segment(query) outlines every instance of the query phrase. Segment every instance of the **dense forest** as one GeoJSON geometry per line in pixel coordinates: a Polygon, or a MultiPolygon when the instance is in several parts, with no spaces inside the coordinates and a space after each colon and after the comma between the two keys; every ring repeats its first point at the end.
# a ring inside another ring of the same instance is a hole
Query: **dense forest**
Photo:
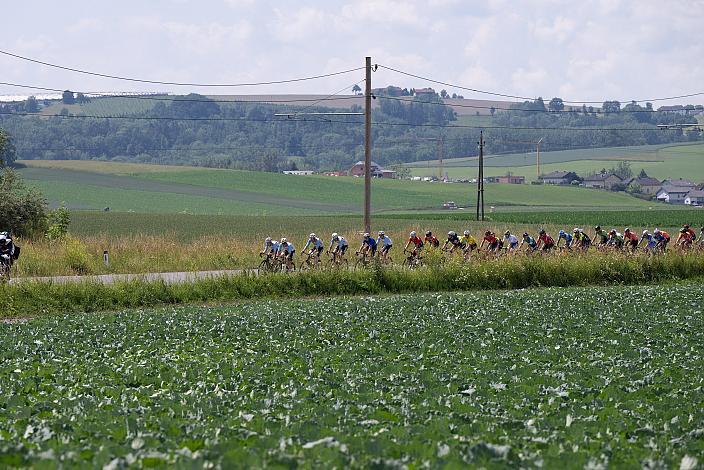
{"type": "MultiPolygon", "coordinates": [[[[315,113],[351,110],[331,110],[318,105],[303,107],[255,103],[217,101],[192,93],[186,96],[142,97],[153,102],[146,108],[120,109],[108,116],[93,117],[84,113],[72,114],[65,107],[57,114],[39,115],[36,101],[0,106],[0,125],[9,135],[13,155],[20,159],[98,159],[122,161],[179,164],[271,171],[287,169],[335,170],[345,168],[363,157],[364,128],[362,115],[319,115],[315,113]]],[[[632,103],[622,107],[620,103],[607,101],[599,108],[567,108],[558,97],[545,104],[541,98],[516,104],[505,110],[492,110],[492,116],[459,116],[436,95],[401,99],[380,94],[373,115],[373,159],[383,165],[436,158],[439,147],[437,140],[442,137],[442,151],[445,158],[477,155],[479,127],[484,128],[487,153],[523,152],[535,147],[532,143],[542,138],[544,150],[655,144],[703,139],[701,130],[661,129],[656,126],[697,122],[693,115],[661,112],[632,103]]],[[[89,98],[78,96],[77,102],[87,102],[89,98]]],[[[352,107],[351,112],[360,112],[359,107],[352,107]]]]}

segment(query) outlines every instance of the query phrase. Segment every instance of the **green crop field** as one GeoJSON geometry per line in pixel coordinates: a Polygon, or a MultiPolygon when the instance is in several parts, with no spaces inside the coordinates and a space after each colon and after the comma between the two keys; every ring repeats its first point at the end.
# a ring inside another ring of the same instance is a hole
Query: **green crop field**
{"type": "MultiPolygon", "coordinates": [[[[258,215],[271,214],[350,214],[359,212],[363,203],[363,182],[360,178],[314,176],[306,177],[270,173],[194,168],[165,167],[160,172],[155,166],[98,162],[46,161],[25,161],[26,168],[20,171],[30,183],[42,190],[54,205],[65,202],[69,208],[98,209],[109,207],[116,210],[147,213],[246,214],[258,215]]],[[[622,194],[568,187],[548,187],[524,185],[493,185],[485,191],[486,206],[534,208],[563,208],[571,210],[602,208],[622,209],[653,206],[654,204],[622,194]]],[[[393,180],[375,180],[373,184],[373,208],[376,213],[439,209],[444,201],[452,200],[463,206],[472,206],[475,196],[475,186],[459,184],[438,184],[393,180]]]]}
{"type": "Polygon", "coordinates": [[[59,101],[52,104],[42,109],[40,114],[47,115],[55,115],[60,113],[62,109],[66,108],[70,114],[83,114],[93,116],[122,116],[138,114],[151,110],[159,101],[126,97],[94,97],[88,102],[80,104],[66,105],[59,101]]]}
{"type": "Polygon", "coordinates": [[[695,468],[704,453],[704,324],[701,309],[704,299],[699,283],[665,286],[533,290],[491,293],[443,294],[285,302],[251,302],[218,307],[191,307],[132,311],[99,315],[52,316],[24,323],[0,324],[0,465],[42,468],[61,466],[109,467],[175,465],[184,468],[222,467],[415,468],[423,467],[548,468],[695,468]]]}
{"type": "MultiPolygon", "coordinates": [[[[704,181],[704,144],[667,144],[650,146],[584,149],[548,152],[541,152],[541,172],[546,173],[559,170],[574,171],[581,175],[615,166],[618,161],[628,161],[636,175],[642,168],[651,176],[661,179],[670,178],[688,178],[697,181],[704,181]]],[[[537,180],[536,155],[534,151],[528,153],[487,156],[485,163],[485,176],[501,176],[510,171],[514,174],[526,176],[529,181],[537,180]]],[[[470,158],[448,159],[443,162],[443,167],[450,178],[477,178],[477,157],[470,158]]],[[[414,176],[438,175],[439,171],[437,159],[431,161],[408,164],[414,176]]]]}

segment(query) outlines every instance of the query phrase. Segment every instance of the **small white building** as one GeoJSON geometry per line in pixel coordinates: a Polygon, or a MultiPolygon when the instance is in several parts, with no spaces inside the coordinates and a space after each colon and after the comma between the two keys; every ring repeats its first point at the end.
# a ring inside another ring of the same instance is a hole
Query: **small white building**
{"type": "Polygon", "coordinates": [[[700,206],[704,206],[704,190],[691,190],[686,196],[684,200],[684,205],[700,206]]]}
{"type": "Polygon", "coordinates": [[[684,204],[687,194],[692,191],[692,188],[687,187],[669,186],[665,185],[656,194],[657,200],[663,202],[671,204],[684,204]]]}
{"type": "Polygon", "coordinates": [[[283,174],[305,176],[314,175],[315,173],[314,171],[304,170],[286,170],[288,171],[283,171],[283,174]]]}

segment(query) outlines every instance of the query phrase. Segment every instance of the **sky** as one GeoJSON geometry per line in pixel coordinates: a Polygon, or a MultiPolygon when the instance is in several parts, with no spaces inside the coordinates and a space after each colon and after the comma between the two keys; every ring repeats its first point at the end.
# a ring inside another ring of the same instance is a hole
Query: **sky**
{"type": "MultiPolygon", "coordinates": [[[[0,50],[60,65],[107,74],[161,81],[201,83],[236,83],[281,80],[325,74],[364,66],[364,56],[371,56],[374,63],[459,86],[525,97],[560,97],[567,101],[646,100],[704,91],[704,0],[573,0],[485,0],[481,1],[455,0],[160,0],[138,1],[36,0],[29,2],[6,2],[0,34],[0,50]]],[[[212,88],[146,84],[101,78],[55,69],[0,55],[0,81],[76,91],[148,91],[215,94],[272,94],[299,93],[332,94],[362,83],[363,71],[297,83],[252,87],[212,88]]],[[[488,99],[491,96],[420,80],[381,68],[372,75],[372,86],[431,87],[473,98],[488,99]]],[[[704,94],[700,96],[655,104],[704,104],[704,94]]],[[[0,85],[0,95],[31,94],[20,88],[0,85]]]]}

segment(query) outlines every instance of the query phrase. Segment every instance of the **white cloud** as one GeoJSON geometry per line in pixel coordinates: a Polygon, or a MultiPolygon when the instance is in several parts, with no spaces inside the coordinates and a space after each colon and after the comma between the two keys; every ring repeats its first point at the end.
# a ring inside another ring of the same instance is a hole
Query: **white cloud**
{"type": "Polygon", "coordinates": [[[315,36],[325,29],[329,19],[323,11],[315,8],[305,7],[292,12],[284,11],[278,8],[274,10],[275,19],[270,27],[271,33],[279,39],[283,41],[295,41],[315,36]]]}
{"type": "Polygon", "coordinates": [[[213,50],[221,50],[228,47],[241,47],[251,36],[253,29],[249,22],[241,20],[230,26],[215,22],[204,24],[189,23],[172,21],[165,21],[155,18],[139,18],[133,22],[133,26],[150,34],[165,36],[180,47],[183,47],[192,52],[204,55],[211,54],[213,50]]]}

